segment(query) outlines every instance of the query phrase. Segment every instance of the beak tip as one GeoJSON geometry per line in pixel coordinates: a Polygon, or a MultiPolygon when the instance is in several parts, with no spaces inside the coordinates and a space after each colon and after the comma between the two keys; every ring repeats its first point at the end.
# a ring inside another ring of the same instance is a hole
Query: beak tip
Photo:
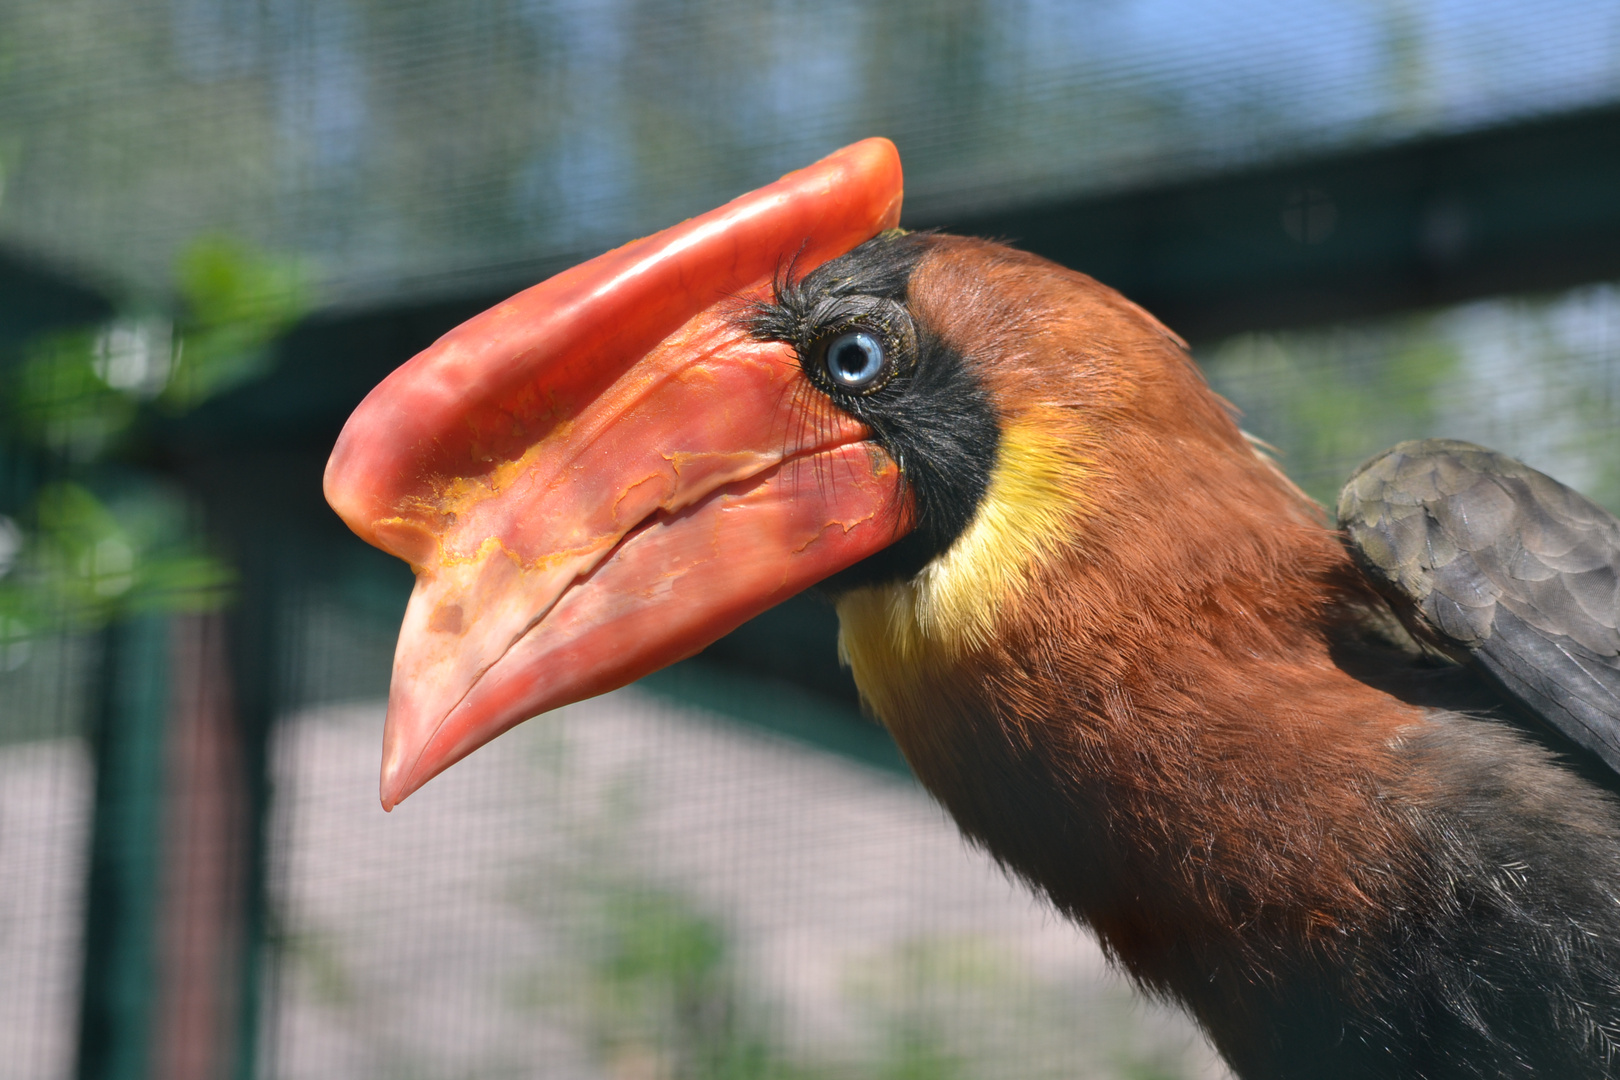
{"type": "Polygon", "coordinates": [[[379,794],[382,807],[385,812],[390,812],[400,804],[414,792],[415,787],[405,783],[398,777],[391,777],[385,774],[381,785],[379,794]]]}
{"type": "Polygon", "coordinates": [[[412,784],[398,752],[388,752],[395,749],[389,745],[385,751],[380,777],[379,792],[380,801],[385,812],[390,812],[410,795],[418,785],[412,784]]]}

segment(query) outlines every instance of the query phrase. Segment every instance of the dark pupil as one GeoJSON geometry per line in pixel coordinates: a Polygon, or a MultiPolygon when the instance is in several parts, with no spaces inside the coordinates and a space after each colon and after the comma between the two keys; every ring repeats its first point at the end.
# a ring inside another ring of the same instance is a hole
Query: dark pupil
{"type": "Polygon", "coordinates": [[[826,363],[829,375],[836,384],[852,388],[861,388],[873,382],[881,374],[883,366],[883,353],[880,345],[872,335],[862,332],[851,332],[839,336],[828,347],[826,363]]]}

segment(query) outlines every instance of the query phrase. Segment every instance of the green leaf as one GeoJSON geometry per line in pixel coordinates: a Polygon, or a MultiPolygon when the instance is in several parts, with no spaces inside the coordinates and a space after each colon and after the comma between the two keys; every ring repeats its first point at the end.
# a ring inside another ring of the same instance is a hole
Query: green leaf
{"type": "Polygon", "coordinates": [[[308,312],[311,303],[304,269],[296,261],[260,252],[228,236],[212,234],[195,239],[178,258],[175,277],[185,313],[179,325],[179,342],[174,369],[160,400],[172,411],[185,411],[264,372],[270,363],[270,345],[308,312]]]}
{"type": "Polygon", "coordinates": [[[98,346],[104,334],[93,330],[77,330],[43,335],[30,342],[17,369],[11,374],[7,404],[15,432],[28,442],[46,448],[72,462],[86,462],[98,457],[127,429],[135,414],[136,404],[130,395],[113,388],[97,373],[98,346]]]}

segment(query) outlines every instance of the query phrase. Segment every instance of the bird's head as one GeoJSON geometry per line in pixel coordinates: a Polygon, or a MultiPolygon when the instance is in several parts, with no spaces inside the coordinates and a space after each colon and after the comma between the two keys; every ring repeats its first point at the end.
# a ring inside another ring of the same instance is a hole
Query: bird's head
{"type": "Polygon", "coordinates": [[[984,648],[1045,566],[1077,558],[1090,538],[1134,526],[1128,515],[1095,513],[1122,484],[1173,491],[1182,456],[1207,446],[1229,451],[1242,440],[1173,337],[1140,309],[1081,275],[995,243],[897,230],[902,178],[893,145],[874,138],[709,213],[575,267],[466,322],[389,376],[354,412],[325,473],[327,500],[361,537],[409,561],[418,575],[397,648],[385,734],[381,797],[388,808],[467,753],[530,716],[618,687],[695,652],[778,601],[822,581],[836,597],[858,683],[884,715],[895,666],[928,667],[984,648]]]}

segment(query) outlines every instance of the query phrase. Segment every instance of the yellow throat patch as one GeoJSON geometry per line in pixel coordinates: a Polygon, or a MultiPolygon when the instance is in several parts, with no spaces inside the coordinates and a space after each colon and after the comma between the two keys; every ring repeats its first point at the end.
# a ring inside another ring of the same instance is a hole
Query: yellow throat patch
{"type": "Polygon", "coordinates": [[[851,667],[861,693],[884,721],[894,723],[928,678],[993,640],[1004,613],[1015,608],[1030,586],[1033,567],[1072,537],[1077,513],[1082,512],[1089,467],[1063,435],[1063,421],[1037,412],[1020,418],[1003,430],[988,487],[971,523],[950,547],[908,581],[855,590],[838,600],[840,657],[851,667]]]}

